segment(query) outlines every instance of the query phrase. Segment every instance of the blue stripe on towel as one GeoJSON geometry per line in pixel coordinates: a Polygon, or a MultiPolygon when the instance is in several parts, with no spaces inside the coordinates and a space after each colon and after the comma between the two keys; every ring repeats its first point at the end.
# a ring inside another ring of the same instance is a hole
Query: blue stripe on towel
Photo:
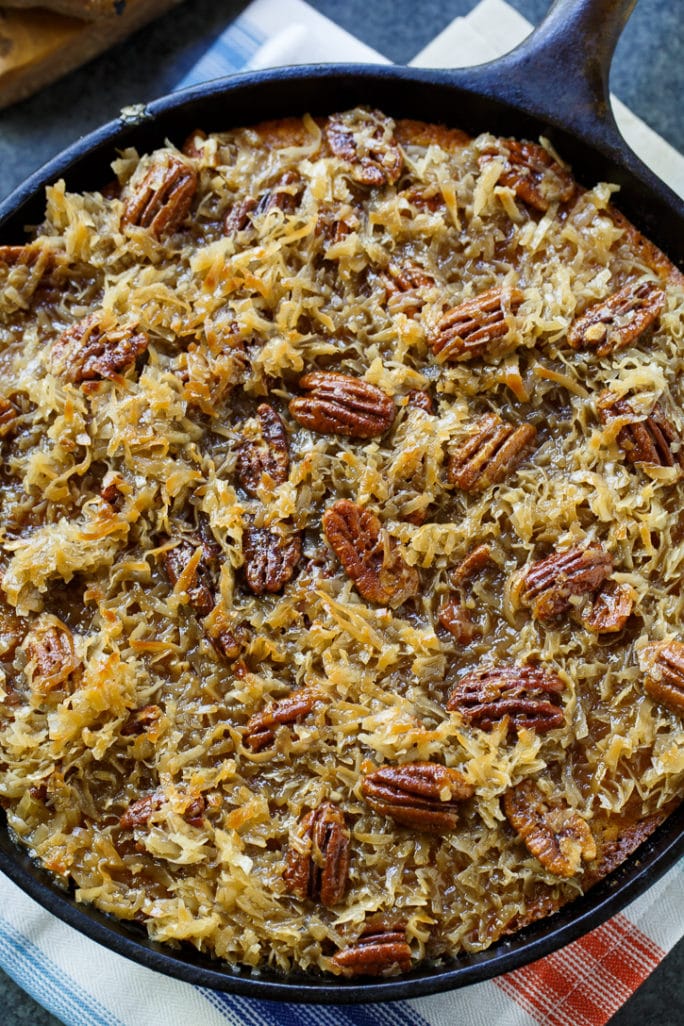
{"type": "Polygon", "coordinates": [[[43,1005],[72,1026],[123,1026],[122,1021],[113,1015],[72,978],[47,957],[39,948],[6,922],[0,922],[0,961],[5,971],[27,992],[43,1005]]]}
{"type": "Polygon", "coordinates": [[[249,999],[203,988],[198,988],[213,1007],[222,1013],[231,1026],[429,1026],[426,1020],[416,1011],[415,1007],[403,1001],[386,1004],[342,1005],[335,1006],[321,1005],[301,1005],[249,999]]]}
{"type": "Polygon", "coordinates": [[[381,1005],[377,1004],[359,1005],[348,1006],[345,1011],[348,1016],[352,1026],[429,1026],[428,1022],[419,1014],[414,1006],[405,1001],[401,1001],[381,1005]]]}
{"type": "Polygon", "coordinates": [[[240,17],[225,30],[223,34],[214,41],[208,51],[177,85],[177,89],[213,79],[243,69],[268,37],[245,17],[240,17]]]}

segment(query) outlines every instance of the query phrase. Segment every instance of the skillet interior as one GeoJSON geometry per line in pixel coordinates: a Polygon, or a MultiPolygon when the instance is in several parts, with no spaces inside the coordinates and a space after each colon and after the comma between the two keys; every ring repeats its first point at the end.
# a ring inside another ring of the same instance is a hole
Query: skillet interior
{"type": "MultiPolygon", "coordinates": [[[[4,243],[22,239],[24,226],[42,220],[44,185],[64,175],[70,190],[98,187],[110,178],[109,165],[117,150],[131,145],[145,151],[163,144],[166,137],[178,143],[194,128],[212,131],[309,110],[314,115],[370,102],[393,115],[443,121],[476,133],[485,129],[500,134],[532,137],[547,135],[584,184],[606,179],[622,185],[619,207],[680,266],[684,266],[684,205],[653,177],[645,173],[605,122],[602,140],[591,143],[547,119],[528,113],[509,100],[492,98],[491,91],[506,95],[506,80],[498,84],[486,69],[455,73],[355,66],[325,66],[255,74],[201,86],[156,102],[85,137],[41,170],[0,206],[0,231],[4,243]]],[[[287,978],[221,967],[188,948],[175,953],[150,942],[140,927],[116,921],[78,904],[12,843],[5,825],[0,830],[0,868],[45,907],[92,938],[148,966],[193,983],[263,998],[332,1003],[398,999],[432,993],[489,978],[545,955],[610,917],[676,862],[684,843],[684,808],[679,808],[631,858],[590,892],[552,916],[477,955],[462,958],[446,968],[420,968],[401,978],[371,983],[292,976],[287,978]]],[[[588,137],[597,135],[589,124],[588,137]]]]}

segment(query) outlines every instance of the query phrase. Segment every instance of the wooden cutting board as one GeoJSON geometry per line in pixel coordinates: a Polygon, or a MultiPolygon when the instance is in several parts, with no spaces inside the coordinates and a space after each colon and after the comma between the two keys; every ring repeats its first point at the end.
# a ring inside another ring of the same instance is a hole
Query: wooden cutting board
{"type": "MultiPolygon", "coordinates": [[[[28,7],[20,0],[9,0],[8,6],[0,5],[0,109],[27,97],[51,82],[89,60],[149,21],[183,0],[130,0],[109,4],[80,0],[83,17],[72,17],[46,8],[28,7]]],[[[60,9],[79,10],[79,0],[70,0],[66,3],[54,0],[60,9]]]]}

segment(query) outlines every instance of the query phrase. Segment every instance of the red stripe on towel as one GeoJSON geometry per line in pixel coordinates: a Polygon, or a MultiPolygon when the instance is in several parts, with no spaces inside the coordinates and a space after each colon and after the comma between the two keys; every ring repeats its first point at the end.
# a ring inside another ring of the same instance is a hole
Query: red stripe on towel
{"type": "Polygon", "coordinates": [[[537,1021],[545,1026],[603,1026],[650,974],[664,957],[665,952],[625,917],[618,915],[582,938],[545,958],[497,979],[496,983],[537,1021]]]}

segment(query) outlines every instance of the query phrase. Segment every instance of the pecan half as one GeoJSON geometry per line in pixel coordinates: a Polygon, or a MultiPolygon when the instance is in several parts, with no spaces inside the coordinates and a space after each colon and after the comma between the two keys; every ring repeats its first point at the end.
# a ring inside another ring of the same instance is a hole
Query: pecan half
{"type": "Polygon", "coordinates": [[[403,198],[420,212],[427,211],[434,213],[445,206],[444,196],[437,185],[430,186],[414,186],[399,194],[403,198]]]}
{"type": "Polygon", "coordinates": [[[158,811],[164,805],[164,797],[158,792],[153,792],[131,802],[127,809],[120,818],[119,823],[122,829],[129,830],[146,824],[154,812],[158,811]]]}
{"type": "Polygon", "coordinates": [[[254,211],[257,206],[257,200],[252,197],[246,197],[245,199],[233,205],[230,209],[225,219],[224,228],[226,235],[232,236],[242,231],[251,226],[251,219],[250,214],[254,211]]]}
{"type": "Polygon", "coordinates": [[[257,407],[258,435],[253,440],[245,441],[240,450],[237,462],[237,472],[240,483],[249,494],[256,495],[265,475],[276,486],[288,480],[290,463],[288,437],[284,423],[278,413],[269,404],[263,403],[257,407]]]}
{"type": "Polygon", "coordinates": [[[438,614],[439,623],[446,630],[461,644],[467,644],[481,633],[480,629],[474,624],[466,607],[458,596],[451,596],[440,608],[438,614]]]}
{"type": "Polygon", "coordinates": [[[434,413],[434,406],[432,398],[429,392],[422,390],[410,390],[406,395],[406,405],[415,408],[420,409],[431,415],[434,413]]]}
{"type": "Polygon", "coordinates": [[[533,425],[525,423],[515,426],[490,413],[477,420],[466,438],[450,456],[447,468],[448,482],[468,492],[479,492],[494,484],[499,483],[514,471],[536,439],[536,429],[533,425]]]}
{"type": "Polygon", "coordinates": [[[102,480],[99,494],[103,500],[117,510],[121,509],[124,502],[126,491],[126,484],[125,480],[121,475],[114,471],[107,471],[102,480]]]}
{"type": "Polygon", "coordinates": [[[402,264],[390,262],[387,269],[387,277],[390,288],[399,292],[406,292],[422,288],[428,288],[434,285],[434,278],[417,264],[406,261],[402,264]]]}
{"type": "Polygon", "coordinates": [[[197,186],[197,172],[187,161],[171,153],[160,153],[155,155],[142,177],[134,176],[127,191],[128,195],[122,217],[122,224],[145,228],[156,238],[174,232],[188,215],[197,186]]]}
{"type": "Polygon", "coordinates": [[[499,160],[503,165],[503,171],[498,180],[498,184],[512,189],[518,197],[529,206],[542,212],[546,211],[552,203],[565,202],[572,198],[575,188],[575,183],[571,173],[563,167],[540,145],[532,142],[509,139],[499,139],[496,146],[484,150],[478,160],[480,167],[484,167],[493,160],[499,160]]]}
{"type": "Polygon", "coordinates": [[[30,245],[4,245],[0,246],[0,263],[8,267],[12,267],[21,264],[29,264],[36,258],[36,248],[30,245]]]}
{"type": "Polygon", "coordinates": [[[195,129],[187,136],[181,148],[181,152],[187,157],[193,159],[198,159],[202,157],[203,153],[203,145],[207,139],[207,134],[201,129],[195,129]]]}
{"type": "Polygon", "coordinates": [[[548,871],[555,875],[567,878],[574,876],[580,869],[582,861],[590,861],[596,857],[597,847],[588,824],[579,814],[568,806],[559,802],[550,803],[533,779],[525,778],[517,785],[506,792],[503,798],[503,808],[509,822],[532,855],[536,857],[548,871]]]}
{"type": "Polygon", "coordinates": [[[413,318],[422,308],[425,301],[421,291],[436,284],[434,278],[418,265],[407,260],[402,263],[391,262],[384,273],[380,276],[385,288],[385,299],[391,314],[402,313],[413,318]]]}
{"type": "Polygon", "coordinates": [[[214,609],[215,600],[214,596],[215,586],[214,574],[216,559],[216,553],[214,548],[197,536],[180,539],[177,544],[163,554],[163,563],[168,578],[174,590],[185,591],[193,611],[200,616],[206,616],[214,609]]]}
{"type": "Polygon", "coordinates": [[[289,170],[284,172],[275,185],[261,196],[254,210],[254,215],[258,216],[267,213],[276,207],[286,213],[293,213],[297,206],[304,187],[300,176],[295,170],[289,170]]]}
{"type": "Polygon", "coordinates": [[[303,426],[318,433],[335,434],[364,439],[381,435],[388,431],[394,421],[395,407],[392,398],[379,388],[361,379],[339,372],[316,371],[305,375],[299,380],[299,387],[310,394],[292,399],[289,405],[290,414],[303,426]]]}
{"type": "MultiPolygon", "coordinates": [[[[125,830],[130,830],[140,826],[145,826],[153,814],[161,809],[166,803],[166,799],[162,792],[156,791],[133,801],[120,818],[119,823],[120,827],[125,830]]],[[[191,798],[183,814],[183,818],[188,824],[198,827],[202,825],[204,813],[206,808],[206,801],[202,795],[197,795],[191,798]]]]}
{"type": "Polygon", "coordinates": [[[616,352],[637,341],[654,326],[665,307],[666,299],[663,289],[653,281],[629,283],[606,299],[593,304],[571,324],[567,337],[569,345],[576,349],[588,349],[601,356],[616,352]]]}
{"type": "Polygon", "coordinates": [[[93,314],[65,329],[53,346],[50,361],[52,371],[63,376],[67,381],[76,384],[91,380],[106,379],[115,380],[134,366],[137,359],[148,348],[149,338],[134,325],[115,325],[110,328],[103,328],[98,314],[93,314]]]}
{"type": "Polygon", "coordinates": [[[666,467],[678,466],[684,469],[684,447],[676,429],[667,416],[661,403],[657,403],[649,415],[640,418],[627,399],[613,399],[608,392],[599,401],[599,411],[602,423],[606,424],[618,417],[628,420],[619,430],[616,439],[628,462],[633,464],[644,463],[666,467]]]}
{"type": "Polygon", "coordinates": [[[280,592],[291,579],[301,556],[301,538],[298,532],[287,535],[282,529],[252,528],[245,530],[242,544],[244,560],[244,573],[246,584],[255,595],[280,592]]]}
{"type": "Polygon", "coordinates": [[[322,519],[323,529],[327,539],[347,574],[351,578],[361,596],[371,602],[396,608],[408,599],[416,595],[420,585],[418,571],[406,563],[395,541],[385,537],[379,517],[350,500],[341,499],[326,511],[322,519]]]}
{"type": "Polygon", "coordinates": [[[253,218],[263,216],[276,207],[286,213],[293,213],[297,207],[304,187],[300,176],[295,170],[287,170],[280,178],[271,189],[266,190],[258,199],[248,196],[231,207],[225,219],[224,228],[227,235],[232,236],[253,226],[253,218]]]}
{"type": "Polygon", "coordinates": [[[229,662],[237,659],[241,653],[243,646],[241,640],[242,631],[237,628],[221,605],[215,605],[209,614],[203,619],[203,628],[217,653],[229,662]]]}
{"type": "Polygon", "coordinates": [[[37,694],[44,695],[64,685],[81,664],[76,653],[73,636],[68,626],[55,617],[49,617],[33,626],[24,640],[24,649],[27,659],[25,671],[30,681],[31,690],[37,694]]]}
{"type": "Polygon", "coordinates": [[[486,544],[480,544],[470,551],[451,573],[450,578],[452,584],[455,588],[460,587],[468,580],[476,575],[487,566],[493,563],[490,546],[486,544]]]}
{"type": "Polygon", "coordinates": [[[302,688],[294,691],[286,697],[274,703],[261,712],[253,715],[249,720],[244,730],[244,742],[253,752],[258,752],[272,744],[275,740],[277,727],[285,725],[289,726],[304,719],[321,699],[320,693],[312,688],[302,688]]]}
{"type": "Polygon", "coordinates": [[[383,766],[363,777],[361,789],[362,795],[373,810],[380,814],[391,818],[401,825],[417,830],[440,834],[454,830],[457,822],[459,803],[473,795],[474,789],[459,771],[434,762],[414,762],[401,765],[383,766]]]}
{"type": "Polygon", "coordinates": [[[651,698],[679,714],[684,714],[684,642],[672,640],[652,644],[646,648],[644,655],[649,667],[644,688],[651,698]]]}
{"type": "Polygon", "coordinates": [[[120,732],[123,737],[140,735],[154,730],[162,716],[162,711],[158,705],[151,704],[133,711],[122,725],[120,732]]]}
{"type": "Polygon", "coordinates": [[[12,402],[4,396],[0,396],[0,439],[5,438],[14,432],[17,424],[18,411],[12,402]]]}
{"type": "Polygon", "coordinates": [[[564,715],[560,700],[565,684],[555,672],[534,666],[504,665],[481,667],[463,676],[450,692],[446,706],[447,710],[459,712],[469,724],[489,732],[505,718],[508,718],[510,733],[525,728],[539,733],[560,727],[564,724],[564,715]]]}
{"type": "Polygon", "coordinates": [[[567,613],[573,604],[573,597],[587,595],[597,591],[612,572],[613,566],[612,558],[598,542],[587,547],[575,546],[562,552],[555,552],[544,559],[532,564],[513,580],[512,595],[522,606],[531,608],[535,617],[541,620],[552,620],[567,613]]]}
{"type": "Polygon", "coordinates": [[[622,630],[631,615],[634,603],[634,590],[628,585],[609,581],[596,596],[592,604],[582,615],[582,622],[587,629],[597,634],[614,633],[622,630]]]}
{"type": "Polygon", "coordinates": [[[349,975],[360,976],[377,976],[394,971],[404,973],[410,971],[412,958],[410,947],[407,942],[405,928],[396,926],[384,928],[371,927],[363,932],[356,944],[343,949],[331,958],[332,965],[349,975]]]}
{"type": "Polygon", "coordinates": [[[42,259],[42,266],[41,273],[46,273],[53,270],[57,261],[55,253],[37,243],[29,243],[21,245],[0,245],[0,265],[4,265],[9,268],[20,266],[32,266],[36,264],[42,259]]]}
{"type": "Polygon", "coordinates": [[[431,348],[439,363],[451,361],[467,360],[485,355],[509,333],[512,318],[524,300],[524,294],[517,288],[493,288],[446,311],[437,324],[430,339],[431,348]]]}
{"type": "Polygon", "coordinates": [[[288,849],[283,879],[289,891],[302,899],[308,898],[331,908],[343,900],[347,885],[350,858],[349,851],[350,833],[346,825],[344,812],[330,802],[323,802],[319,807],[304,816],[297,829],[298,844],[292,845],[288,849]]]}
{"type": "Polygon", "coordinates": [[[336,205],[320,204],[316,227],[316,235],[322,237],[326,246],[335,245],[339,243],[353,232],[358,231],[361,226],[362,208],[347,204],[343,206],[336,205]]]}
{"type": "Polygon", "coordinates": [[[394,136],[395,122],[377,110],[358,109],[331,116],[326,123],[325,132],[330,149],[335,156],[351,164],[353,178],[363,185],[379,187],[397,182],[403,169],[403,154],[394,136]]]}

